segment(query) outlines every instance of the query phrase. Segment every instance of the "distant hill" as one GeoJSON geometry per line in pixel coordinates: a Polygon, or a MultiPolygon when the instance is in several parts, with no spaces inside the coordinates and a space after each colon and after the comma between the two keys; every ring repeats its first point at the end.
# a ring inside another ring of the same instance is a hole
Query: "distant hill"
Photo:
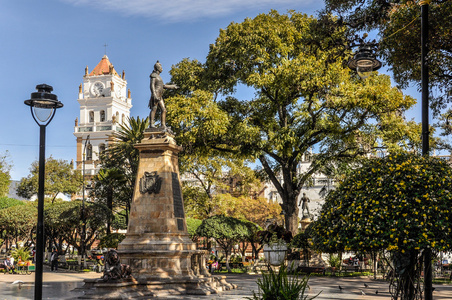
{"type": "Polygon", "coordinates": [[[21,200],[29,200],[31,199],[24,198],[17,195],[17,188],[20,183],[20,181],[16,180],[11,180],[11,184],[10,182],[8,197],[11,198],[21,200]]]}
{"type": "MultiPolygon", "coordinates": [[[[8,197],[11,198],[19,200],[24,200],[33,201],[37,199],[37,195],[36,194],[34,195],[29,199],[21,197],[17,195],[17,188],[20,183],[20,181],[16,180],[11,180],[8,197]]],[[[71,201],[71,196],[60,193],[57,196],[57,198],[59,198],[63,200],[64,201],[71,201]]]]}

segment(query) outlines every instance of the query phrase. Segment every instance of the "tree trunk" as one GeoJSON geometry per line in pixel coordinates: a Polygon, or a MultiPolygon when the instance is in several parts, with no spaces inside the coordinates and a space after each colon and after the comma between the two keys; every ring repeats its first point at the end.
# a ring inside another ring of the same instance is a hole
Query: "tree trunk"
{"type": "Polygon", "coordinates": [[[377,270],[378,272],[377,267],[378,267],[377,260],[378,259],[377,252],[374,251],[372,252],[373,256],[373,262],[374,276],[374,280],[378,279],[377,278],[377,270]]]}
{"type": "Polygon", "coordinates": [[[416,296],[420,294],[421,287],[419,286],[420,268],[421,268],[418,259],[419,253],[414,251],[413,252],[404,254],[397,253],[394,261],[396,274],[399,278],[397,289],[400,296],[400,300],[412,300],[417,299],[416,296]]]}
{"type": "Polygon", "coordinates": [[[230,258],[230,252],[229,250],[225,250],[226,262],[226,266],[228,273],[231,273],[232,271],[229,264],[230,258]]]}
{"type": "MultiPolygon", "coordinates": [[[[107,194],[107,206],[111,213],[113,213],[113,189],[114,188],[110,187],[107,194]]],[[[109,235],[111,234],[111,222],[112,218],[110,216],[107,220],[107,225],[106,234],[109,235]]]]}
{"type": "Polygon", "coordinates": [[[298,232],[298,221],[299,223],[298,216],[298,207],[295,205],[288,205],[286,206],[285,217],[285,226],[287,230],[291,232],[294,237],[298,232]]]}

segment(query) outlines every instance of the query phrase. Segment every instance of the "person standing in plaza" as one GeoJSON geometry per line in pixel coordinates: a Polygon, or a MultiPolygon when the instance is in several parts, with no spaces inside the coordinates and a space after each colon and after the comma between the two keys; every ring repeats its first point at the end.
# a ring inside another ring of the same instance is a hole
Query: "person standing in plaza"
{"type": "Polygon", "coordinates": [[[57,271],[58,269],[58,253],[57,249],[54,248],[50,258],[51,264],[51,271],[57,271]]]}

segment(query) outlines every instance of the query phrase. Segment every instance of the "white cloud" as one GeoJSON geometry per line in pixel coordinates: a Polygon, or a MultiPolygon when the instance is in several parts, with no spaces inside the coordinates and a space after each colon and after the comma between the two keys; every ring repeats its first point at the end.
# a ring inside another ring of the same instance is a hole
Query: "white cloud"
{"type": "Polygon", "coordinates": [[[312,4],[314,0],[168,0],[164,1],[158,0],[60,0],[73,5],[93,7],[97,9],[108,10],[123,14],[130,16],[139,16],[157,19],[158,21],[177,22],[207,18],[221,17],[232,13],[250,9],[261,9],[293,4],[294,6],[307,5],[312,4]]]}

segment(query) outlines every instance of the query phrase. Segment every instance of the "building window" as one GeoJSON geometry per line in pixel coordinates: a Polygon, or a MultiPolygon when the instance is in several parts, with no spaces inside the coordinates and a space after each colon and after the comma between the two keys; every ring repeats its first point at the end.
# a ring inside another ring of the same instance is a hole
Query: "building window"
{"type": "Polygon", "coordinates": [[[94,111],[90,111],[89,114],[89,122],[94,122],[94,111]]]}
{"type": "Polygon", "coordinates": [[[125,121],[125,116],[126,115],[122,114],[122,119],[121,121],[124,125],[125,121]]]}
{"type": "Polygon", "coordinates": [[[100,112],[100,121],[103,122],[105,121],[105,112],[106,111],[102,110],[100,112]]]}
{"type": "Polygon", "coordinates": [[[86,160],[88,160],[89,161],[93,159],[92,152],[92,145],[90,144],[87,145],[86,154],[86,160]]]}

